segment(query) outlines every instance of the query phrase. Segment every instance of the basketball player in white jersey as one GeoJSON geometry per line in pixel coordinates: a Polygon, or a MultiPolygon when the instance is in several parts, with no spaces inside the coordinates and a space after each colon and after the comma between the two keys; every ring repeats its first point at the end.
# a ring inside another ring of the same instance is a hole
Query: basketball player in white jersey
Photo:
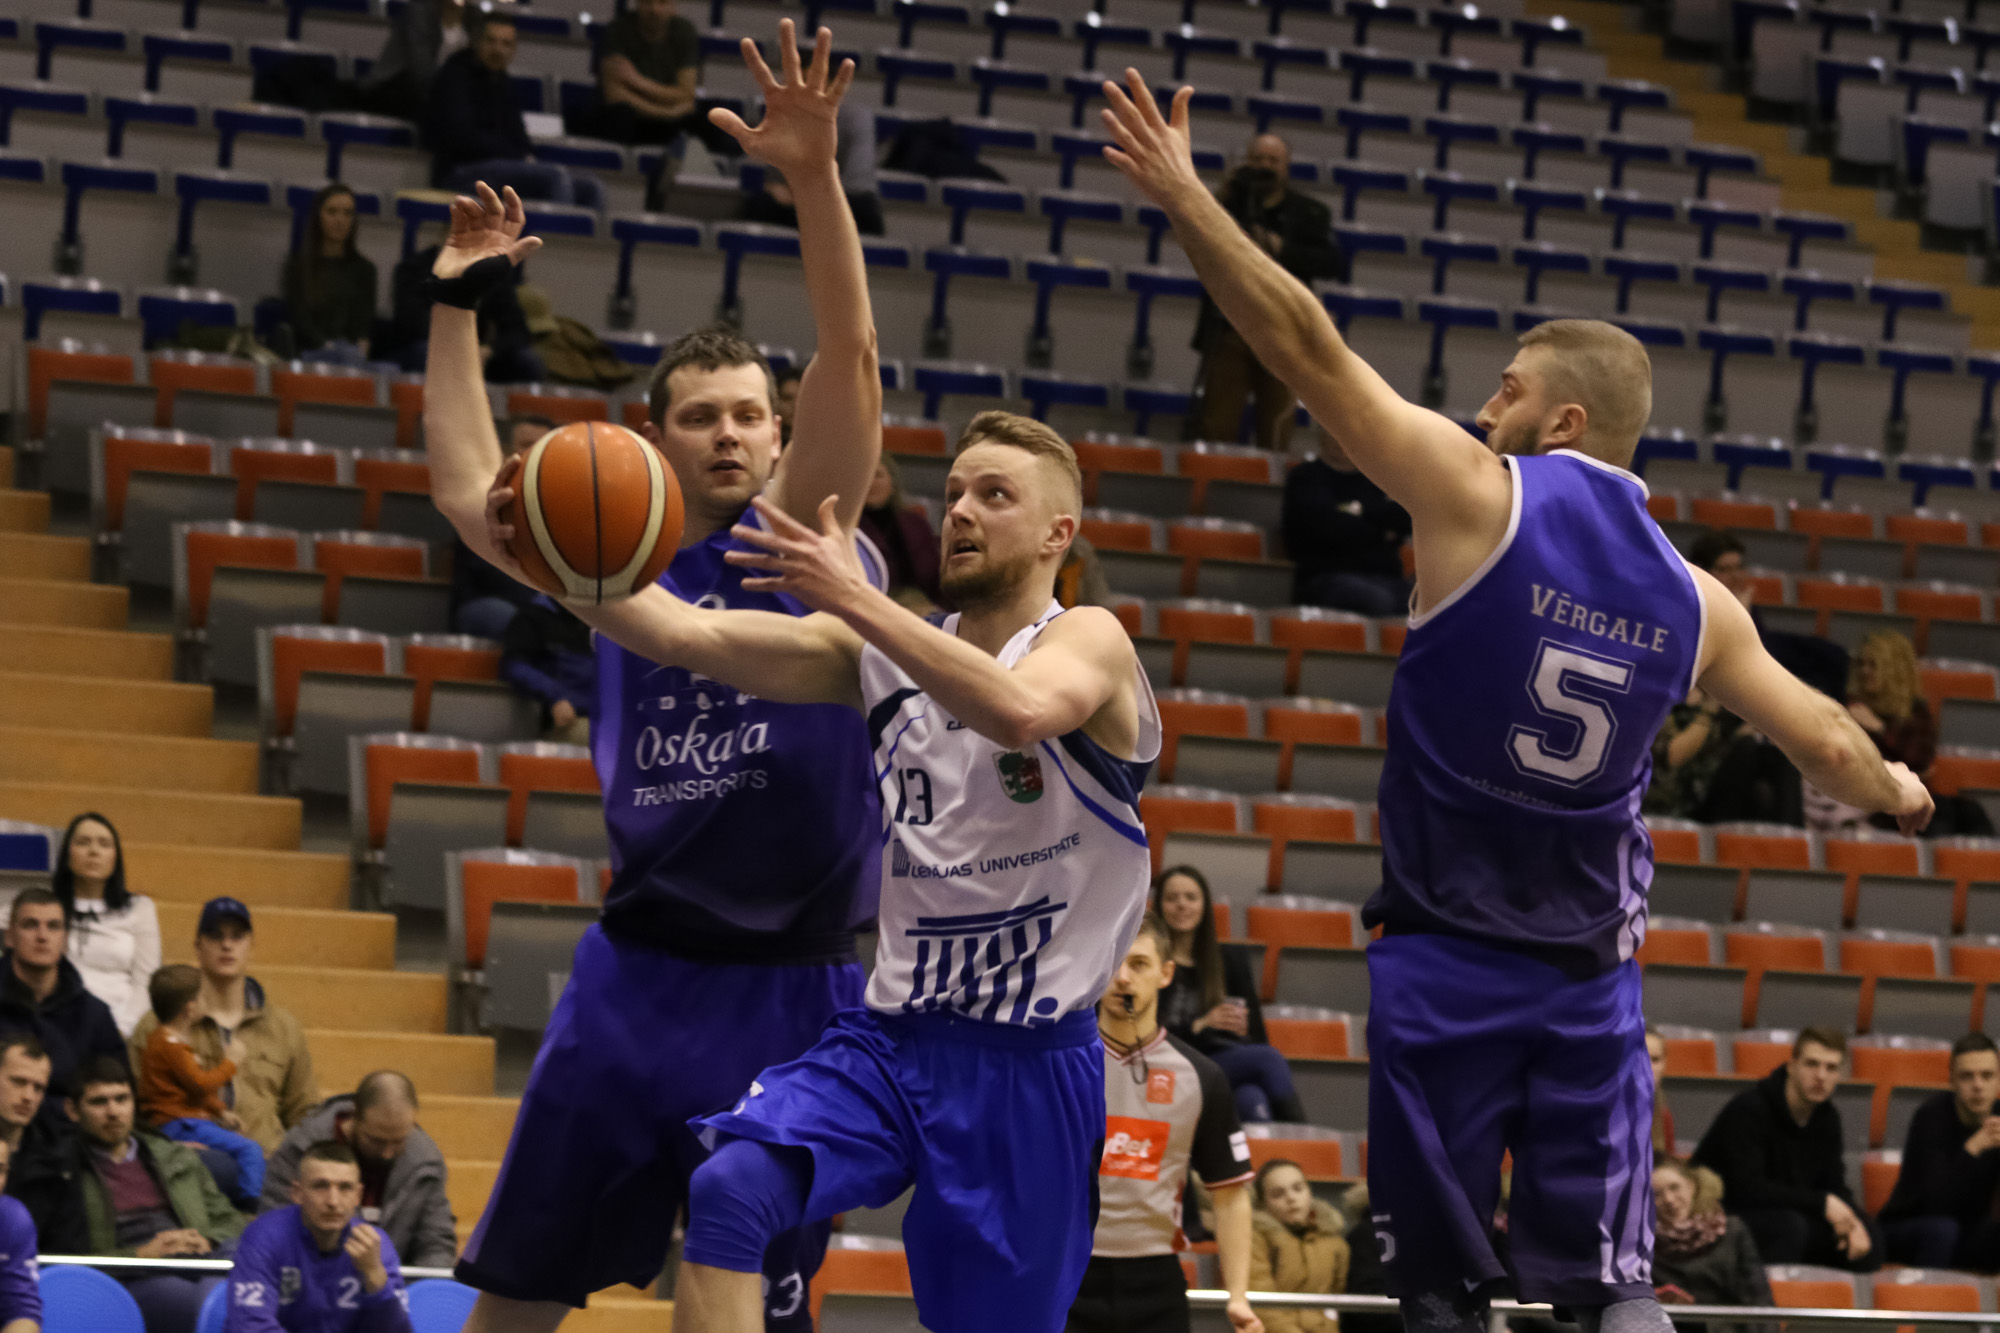
{"type": "MultiPolygon", "coordinates": [[[[866,717],[885,814],[880,945],[864,1008],[837,1015],[812,1051],[763,1073],[734,1111],[694,1121],[715,1152],[694,1174],[675,1321],[681,1333],[754,1333],[760,1326],[759,1267],[771,1236],[842,1210],[886,1204],[914,1185],[904,1236],[923,1324],[950,1333],[1058,1333],[1090,1256],[1098,1146],[1105,1122],[1102,1056],[1094,1009],[1141,920],[1149,865],[1137,798],[1161,735],[1153,694],[1124,629],[1102,608],[1062,609],[1051,593],[1081,513],[1081,478],[1070,446],[1044,424],[992,411],[968,425],[948,481],[941,582],[960,613],[931,625],[868,584],[828,499],[816,530],[757,500],[762,527],[740,524],[730,562],[762,571],[743,586],[790,595],[819,612],[802,618],[690,606],[656,585],[623,602],[577,613],[637,654],[692,669],[774,702],[843,702],[866,717]]],[[[501,471],[488,511],[500,549],[511,534],[498,517],[511,498],[514,463],[501,471]]]]}

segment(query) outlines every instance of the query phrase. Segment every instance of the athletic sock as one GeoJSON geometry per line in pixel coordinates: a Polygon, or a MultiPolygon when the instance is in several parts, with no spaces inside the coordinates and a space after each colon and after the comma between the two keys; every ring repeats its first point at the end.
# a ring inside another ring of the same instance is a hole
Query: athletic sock
{"type": "Polygon", "coordinates": [[[1486,1333],[1488,1302],[1459,1288],[1427,1290],[1401,1299],[1401,1313],[1407,1333],[1486,1333]]]}
{"type": "Polygon", "coordinates": [[[1672,1333],[1673,1325],[1658,1301],[1650,1296],[1618,1302],[1602,1307],[1571,1307],[1582,1333],[1672,1333]]]}

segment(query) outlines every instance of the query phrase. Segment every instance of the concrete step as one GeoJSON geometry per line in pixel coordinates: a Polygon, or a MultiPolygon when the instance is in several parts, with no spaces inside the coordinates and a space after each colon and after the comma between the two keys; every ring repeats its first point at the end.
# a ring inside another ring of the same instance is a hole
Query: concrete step
{"type": "Polygon", "coordinates": [[[210,687],[183,683],[84,677],[0,670],[0,726],[45,726],[51,718],[69,719],[98,732],[206,738],[211,734],[214,701],[210,687]]]}
{"type": "Polygon", "coordinates": [[[0,490],[12,489],[14,485],[15,469],[15,450],[10,446],[0,446],[0,490]]]}
{"type": "Polygon", "coordinates": [[[421,1122],[447,1157],[477,1160],[498,1160],[504,1156],[520,1106],[520,1099],[491,1096],[459,1096],[440,1095],[423,1097],[421,1122]]]}
{"type": "Polygon", "coordinates": [[[127,840],[124,847],[129,878],[135,890],[148,893],[160,901],[200,904],[215,896],[234,896],[253,908],[274,907],[343,911],[349,906],[351,866],[344,856],[288,851],[196,846],[127,840]]]}
{"type": "MultiPolygon", "coordinates": [[[[447,981],[442,974],[308,966],[266,966],[259,962],[253,971],[272,1000],[290,1010],[305,1027],[357,1031],[444,1035],[447,1016],[447,981]]],[[[482,1091],[491,1091],[490,1081],[482,1091]]]]}
{"type": "Polygon", "coordinates": [[[189,845],[295,850],[299,843],[302,819],[299,801],[289,798],[191,793],[109,785],[0,781],[0,817],[63,826],[80,810],[101,811],[119,828],[122,838],[189,845]]]}
{"type": "Polygon", "coordinates": [[[173,641],[166,635],[0,623],[0,641],[7,645],[7,663],[15,670],[41,674],[169,681],[173,673],[173,641]]]}
{"type": "Polygon", "coordinates": [[[136,736],[125,734],[23,727],[0,727],[0,781],[37,781],[74,784],[113,784],[215,794],[255,795],[258,787],[258,749],[255,743],[182,737],[136,736]]]}
{"type": "MultiPolygon", "coordinates": [[[[339,910],[331,911],[253,905],[254,951],[259,970],[275,966],[393,971],[396,964],[396,920],[393,914],[339,910]]],[[[193,902],[158,901],[165,961],[195,963],[194,940],[201,905],[193,902]]]]}
{"type": "Polygon", "coordinates": [[[0,531],[33,533],[47,531],[50,515],[50,497],[44,492],[9,490],[0,490],[0,531]]]}
{"type": "Polygon", "coordinates": [[[89,581],[91,567],[91,542],[85,538],[54,536],[46,534],[0,532],[0,577],[13,578],[89,581]]]}
{"type": "MultiPolygon", "coordinates": [[[[495,1075],[494,1043],[486,1037],[315,1028],[309,1026],[306,1034],[314,1062],[316,1079],[322,1091],[328,1094],[357,1087],[364,1076],[379,1069],[397,1069],[407,1074],[417,1085],[421,1099],[427,1103],[432,1094],[478,1095],[491,1093],[495,1075]]],[[[264,970],[255,969],[260,981],[264,970]]]]}
{"type": "Polygon", "coordinates": [[[0,621],[104,630],[124,629],[127,620],[128,594],[126,588],[58,580],[0,577],[0,621]]]}
{"type": "MultiPolygon", "coordinates": [[[[501,1164],[498,1159],[456,1159],[447,1152],[447,1176],[446,1187],[455,1217],[477,1220],[484,1212],[501,1164]]],[[[421,1110],[428,1112],[427,1103],[421,1110]]]]}

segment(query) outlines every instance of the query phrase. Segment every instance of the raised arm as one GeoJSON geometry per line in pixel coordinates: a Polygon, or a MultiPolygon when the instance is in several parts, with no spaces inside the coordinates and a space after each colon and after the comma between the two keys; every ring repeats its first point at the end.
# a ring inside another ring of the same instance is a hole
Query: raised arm
{"type": "Polygon", "coordinates": [[[1764,648],[1747,609],[1710,574],[1692,570],[1706,608],[1707,627],[1698,685],[1772,740],[1812,785],[1845,804],[1896,816],[1904,834],[1914,833],[1929,823],[1934,802],[1918,776],[1904,765],[1885,763],[1869,736],[1840,703],[1809,687],[1778,664],[1764,648]]]}
{"type": "Polygon", "coordinates": [[[1357,467],[1410,512],[1419,528],[1483,526],[1496,511],[1504,528],[1510,485],[1498,458],[1452,421],[1406,401],[1347,345],[1318,299],[1248,236],[1196,176],[1189,139],[1189,88],[1174,95],[1170,119],[1161,115],[1152,91],[1136,71],[1127,70],[1125,87],[1106,81],[1104,121],[1116,147],[1106,146],[1105,156],[1166,214],[1209,295],[1263,363],[1297,393],[1309,411],[1338,438],[1357,467]]]}
{"type": "Polygon", "coordinates": [[[822,501],[836,495],[841,524],[851,529],[857,522],[880,455],[882,398],[875,329],[859,235],[842,187],[837,157],[837,115],[855,72],[851,59],[830,74],[832,33],[819,28],[811,70],[802,73],[791,20],[785,18],[778,29],[783,82],[775,78],[750,39],[742,42],[745,63],[763,91],[766,114],[754,130],[725,108],[710,112],[713,122],[736,138],[750,156],[782,172],[796,205],[805,290],[814,317],[817,346],[802,378],[791,442],[765,492],[783,511],[803,522],[814,522],[822,501]]]}

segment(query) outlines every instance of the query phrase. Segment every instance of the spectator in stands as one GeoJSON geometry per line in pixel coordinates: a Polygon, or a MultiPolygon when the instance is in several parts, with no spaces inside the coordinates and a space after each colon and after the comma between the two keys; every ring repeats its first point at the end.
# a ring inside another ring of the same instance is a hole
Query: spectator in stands
{"type": "Polygon", "coordinates": [[[1871,737],[1886,760],[1904,763],[1920,775],[1929,768],[1936,755],[1937,727],[1922,691],[1915,647],[1907,636],[1893,630],[1883,630],[1866,635],[1854,653],[1846,695],[1848,711],[1871,737]]]}
{"type": "MultiPolygon", "coordinates": [[[[277,1148],[287,1129],[303,1120],[320,1101],[311,1055],[299,1020],[284,1008],[268,1002],[262,986],[248,973],[255,939],[248,907],[235,898],[220,897],[205,903],[198,919],[194,950],[202,981],[199,1001],[203,1016],[189,1034],[190,1047],[205,1065],[218,1064],[231,1044],[239,1041],[246,1052],[233,1081],[220,1091],[221,1101],[241,1118],[244,1133],[269,1154],[277,1148]]],[[[140,1059],[157,1021],[149,1011],[132,1038],[131,1049],[135,1064],[140,1059]]]]}
{"type": "Polygon", "coordinates": [[[1295,562],[1294,597],[1299,604],[1329,607],[1374,617],[1407,616],[1413,583],[1404,573],[1402,549],[1412,533],[1409,513],[1352,465],[1342,447],[1324,427],[1316,426],[1317,447],[1289,470],[1284,487],[1282,533],[1287,555],[1295,562]]]}
{"type": "Polygon", "coordinates": [[[440,62],[468,45],[464,0],[409,0],[397,17],[392,12],[390,36],[360,89],[361,105],[370,112],[413,121],[421,116],[440,62]]]}
{"type": "Polygon", "coordinates": [[[66,912],[53,890],[31,887],[20,892],[13,901],[7,934],[7,951],[0,961],[0,1032],[24,1032],[34,1035],[52,1058],[52,1086],[68,1091],[74,1088],[77,1071],[93,1057],[105,1056],[123,1065],[127,1059],[124,1041],[108,1006],[85,988],[80,971],[64,956],[68,934],[66,912]]]}
{"type": "Polygon", "coordinates": [[[360,1216],[383,1230],[404,1262],[415,1267],[450,1267],[457,1254],[455,1220],[446,1193],[444,1157],[434,1141],[416,1123],[418,1100],[414,1085],[401,1072],[377,1071],[365,1077],[354,1094],[331,1097],[292,1129],[268,1164],[263,1199],[264,1210],[285,1206],[298,1175],[298,1163],[311,1145],[330,1139],[353,1148],[359,1163],[363,1186],[360,1216]]]}
{"type": "MultiPolygon", "coordinates": [[[[877,167],[875,110],[859,97],[844,97],[836,113],[836,162],[842,187],[860,235],[884,235],[886,224],[880,197],[877,167]]],[[[744,220],[796,229],[798,222],[793,196],[781,173],[766,167],[762,188],[746,197],[743,210],[744,220]]],[[[810,46],[801,51],[802,66],[809,71],[814,53],[810,46]]],[[[734,147],[718,150],[728,154],[741,151],[734,147]]]]}
{"type": "Polygon", "coordinates": [[[710,125],[695,99],[700,69],[700,36],[693,22],[678,13],[677,0],[636,0],[608,24],[598,41],[597,99],[581,118],[576,132],[625,144],[671,144],[690,133],[723,156],[736,156],[742,151],[728,135],[710,125]]]}
{"type": "Polygon", "coordinates": [[[518,692],[541,705],[546,740],[581,745],[589,744],[589,722],[596,695],[596,660],[591,629],[550,596],[538,594],[530,598],[509,623],[504,637],[500,675],[518,692]]]}
{"type": "MultiPolygon", "coordinates": [[[[1256,1175],[1250,1286],[1253,1291],[1336,1295],[1346,1292],[1351,1253],[1346,1236],[1347,1220],[1330,1204],[1315,1197],[1302,1169],[1293,1161],[1278,1159],[1266,1162],[1256,1175]]],[[[1266,1333],[1337,1333],[1341,1322],[1333,1311],[1294,1306],[1259,1308],[1266,1333]]]]}
{"type": "MultiPolygon", "coordinates": [[[[193,1149],[135,1126],[135,1100],[131,1073],[120,1060],[94,1058],[79,1077],[80,1095],[68,1104],[77,1128],[77,1179],[89,1228],[88,1254],[146,1258],[226,1256],[248,1220],[223,1195],[193,1149]]],[[[221,1279],[147,1273],[124,1280],[141,1309],[149,1333],[193,1333],[203,1299],[221,1279]]]]}
{"type": "Polygon", "coordinates": [[[1211,894],[1205,876],[1191,865],[1165,868],[1154,881],[1151,906],[1172,930],[1174,973],[1160,1000],[1161,1024],[1219,1065],[1233,1084],[1239,1117],[1246,1122],[1305,1122],[1306,1116],[1284,1057],[1267,1043],[1257,987],[1246,960],[1240,954],[1223,952],[1216,931],[1211,894]]]}
{"type": "Polygon", "coordinates": [[[240,1039],[230,1039],[219,1062],[206,1066],[193,1050],[198,1028],[206,1017],[200,1002],[203,979],[198,969],[183,963],[160,968],[150,983],[151,1008],[159,1025],[149,1034],[139,1066],[140,1113],[147,1124],[174,1141],[200,1145],[229,1155],[237,1165],[237,1197],[254,1207],[262,1188],[264,1153],[258,1144],[240,1133],[243,1121],[222,1102],[219,1092],[232,1081],[249,1052],[240,1039]]]}
{"type": "MultiPolygon", "coordinates": [[[[42,1308],[38,1278],[38,1239],[35,1224],[25,1205],[17,1198],[0,1196],[0,1333],[41,1333],[42,1308]]],[[[13,1150],[0,1142],[0,1189],[8,1182],[13,1150]]]]}
{"type": "Polygon", "coordinates": [[[1871,1271],[1881,1264],[1882,1247],[1873,1227],[1855,1203],[1845,1177],[1841,1116],[1832,1099],[1842,1077],[1847,1045],[1845,1035],[1830,1029],[1806,1028],[1796,1038],[1789,1061],[1728,1102],[1700,1141],[1692,1163],[1715,1171],[1725,1186],[1725,1207],[1747,1224],[1766,1263],[1808,1263],[1871,1271]]]}
{"type": "Polygon", "coordinates": [[[1056,599],[1066,608],[1084,605],[1113,607],[1115,600],[1095,547],[1079,532],[1074,538],[1059,570],[1055,591],[1056,599]]]}
{"type": "Polygon", "coordinates": [[[1657,1158],[1651,1181],[1656,1214],[1653,1277],[1658,1299],[1666,1304],[1771,1306],[1773,1298],[1755,1240],[1742,1218],[1727,1215],[1722,1208],[1724,1193],[1721,1179],[1712,1171],[1669,1156],[1657,1158]]]}
{"type": "Polygon", "coordinates": [[[394,1245],[381,1230],[357,1218],[362,1192],[359,1162],[345,1144],[324,1140],[303,1152],[290,1206],[263,1214],[246,1228],[236,1248],[226,1333],[411,1333],[407,1297],[394,1245]]]}
{"type": "Polygon", "coordinates": [[[147,1011],[147,984],[162,960],[157,907],[150,897],[129,892],[120,839],[109,819],[94,812],[76,816],[65,833],[50,885],[70,921],[65,954],[80,973],[84,987],[110,1008],[121,1034],[129,1034],[147,1011]]]}
{"type": "Polygon", "coordinates": [[[778,418],[781,431],[781,449],[790,444],[796,414],[798,395],[803,377],[802,371],[788,369],[785,373],[777,377],[773,409],[778,418]]]}
{"type": "Polygon", "coordinates": [[[51,1063],[47,1053],[32,1035],[16,1034],[0,1037],[0,1141],[4,1141],[10,1154],[5,1193],[26,1205],[44,1248],[52,1253],[79,1253],[88,1247],[88,1227],[75,1181],[74,1127],[59,1112],[52,1116],[41,1115],[49,1089],[51,1063]]]}
{"type": "MultiPolygon", "coordinates": [[[[450,603],[450,623],[453,631],[504,643],[507,629],[517,614],[535,595],[531,588],[492,566],[462,541],[454,538],[450,603]]],[[[546,416],[526,414],[510,418],[498,433],[508,456],[525,451],[556,425],[546,416]]]]}
{"type": "Polygon", "coordinates": [[[315,197],[301,248],[285,258],[281,281],[286,317],[298,353],[307,361],[360,367],[367,362],[377,306],[377,272],[373,263],[358,251],[358,217],[353,190],[344,183],[336,182],[324,186],[315,197]]]}
{"type": "Polygon", "coordinates": [[[1645,1035],[1654,1093],[1654,1104],[1652,1138],[1654,1155],[1658,1158],[1676,1155],[1676,1142],[1674,1120],[1664,1095],[1663,1081],[1666,1075],[1666,1045],[1664,1036],[1655,1028],[1649,1026],[1645,1035]]]}
{"type": "Polygon", "coordinates": [[[442,187],[469,193],[482,180],[495,189],[511,185],[522,197],[602,209],[602,185],[594,178],[555,164],[532,161],[532,146],[509,72],[518,44],[516,25],[510,13],[499,9],[483,12],[475,22],[470,45],[444,60],[433,82],[425,125],[425,138],[434,155],[433,183],[442,187]]]}
{"type": "Polygon", "coordinates": [[[1807,683],[1832,697],[1842,697],[1848,681],[1848,653],[1840,645],[1816,636],[1794,634],[1770,629],[1755,602],[1755,585],[1748,568],[1744,543],[1732,533],[1719,529],[1711,529],[1700,534],[1689,546],[1687,557],[1696,567],[1714,575],[1750,612],[1766,649],[1783,665],[1807,683]]]}
{"type": "MultiPolygon", "coordinates": [[[[1290,186],[1290,148],[1278,135],[1265,133],[1252,138],[1243,161],[1232,170],[1217,190],[1219,200],[1246,233],[1293,276],[1307,283],[1339,276],[1342,265],[1326,204],[1290,186]]],[[[1193,344],[1202,355],[1202,438],[1224,442],[1238,441],[1245,406],[1254,403],[1256,444],[1266,449],[1283,450],[1291,434],[1296,400],[1290,389],[1257,358],[1212,302],[1204,295],[1193,344]]]]}
{"type": "Polygon", "coordinates": [[[2000,1118],[1994,1103],[2000,1091],[2000,1049],[1983,1033],[1968,1033],[1952,1046],[1950,1092],[1938,1092],[1920,1104],[1908,1125],[1897,1184],[1880,1214],[1888,1261],[1929,1268],[1952,1268],[1988,1273],[2000,1270],[2000,1118]]]}
{"type": "Polygon", "coordinates": [[[858,526],[884,556],[891,597],[923,615],[937,609],[943,600],[939,585],[940,539],[923,507],[909,502],[903,492],[898,469],[891,455],[880,456],[858,526]]]}
{"type": "Polygon", "coordinates": [[[1764,787],[1770,798],[1754,795],[1755,807],[1741,805],[1747,794],[1760,792],[1756,781],[1777,763],[1762,753],[1772,748],[1756,736],[1743,734],[1741,720],[1696,686],[1684,702],[1675,705],[1653,742],[1653,775],[1643,802],[1644,813],[1709,821],[1747,819],[1774,814],[1779,801],[1775,785],[1764,787]],[[1721,790],[1717,792],[1717,774],[1724,775],[1721,790]]]}

